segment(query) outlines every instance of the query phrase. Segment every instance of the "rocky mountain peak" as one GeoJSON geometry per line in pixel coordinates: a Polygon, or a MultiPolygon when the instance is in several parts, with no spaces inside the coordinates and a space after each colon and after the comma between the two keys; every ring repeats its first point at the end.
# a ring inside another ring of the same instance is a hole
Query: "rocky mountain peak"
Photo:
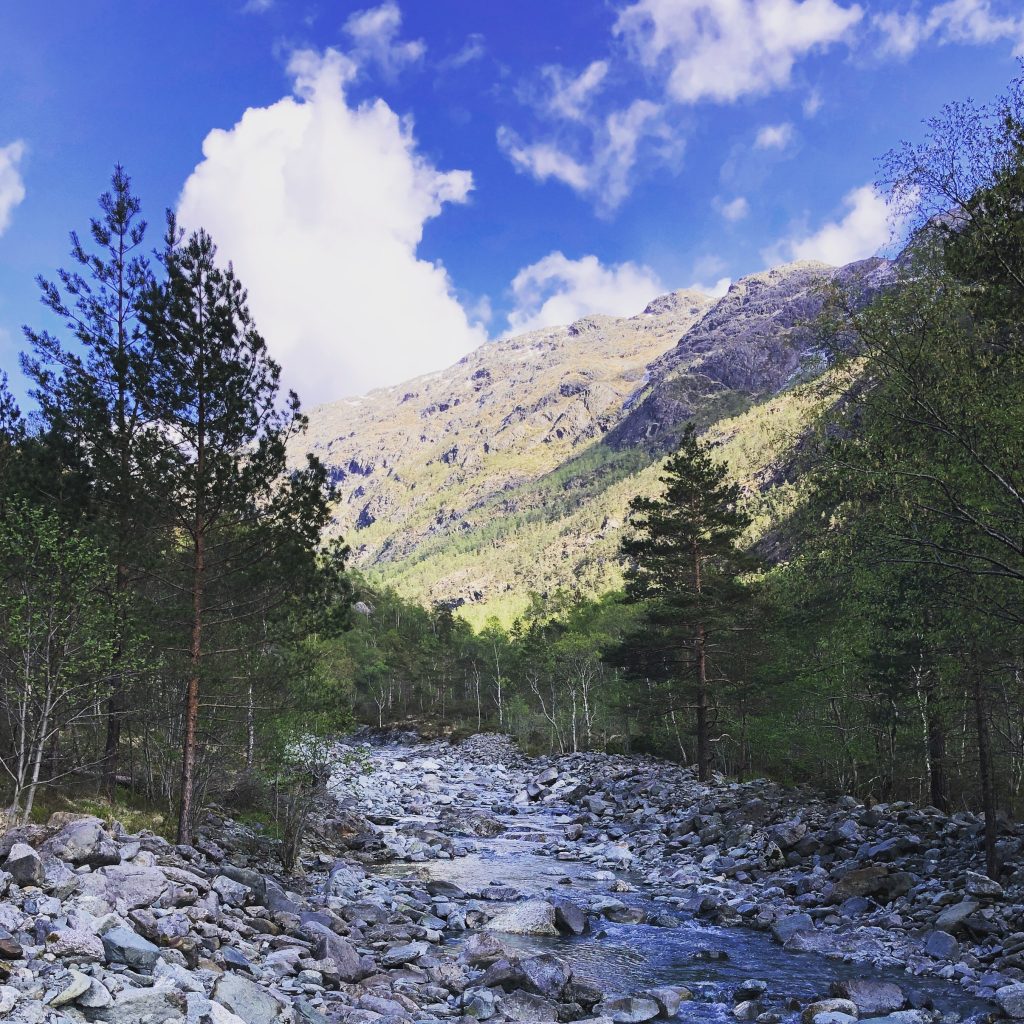
{"type": "Polygon", "coordinates": [[[554,526],[617,486],[627,465],[637,469],[670,450],[682,426],[695,416],[704,425],[754,399],[774,394],[799,376],[821,368],[820,344],[814,325],[829,281],[861,282],[867,293],[882,286],[892,268],[885,260],[868,260],[842,269],[803,260],[743,277],[719,298],[686,288],[654,298],[635,316],[587,315],[566,326],[547,327],[484,344],[447,369],[312,410],[307,442],[328,467],[338,491],[335,527],[352,546],[356,563],[402,583],[409,596],[447,601],[490,601],[504,588],[576,585],[585,573],[606,571],[588,562],[588,551],[613,547],[626,499],[620,494],[592,524],[592,532],[567,542],[554,526]],[[562,551],[530,552],[513,526],[529,523],[549,532],[562,551]],[[500,581],[487,561],[500,535],[516,568],[505,567],[500,581]],[[562,566],[539,581],[537,564],[562,566]]]}

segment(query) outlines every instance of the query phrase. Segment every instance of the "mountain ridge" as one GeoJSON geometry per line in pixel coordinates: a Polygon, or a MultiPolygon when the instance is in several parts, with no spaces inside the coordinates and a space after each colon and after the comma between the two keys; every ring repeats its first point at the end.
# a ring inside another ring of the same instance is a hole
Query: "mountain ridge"
{"type": "MultiPolygon", "coordinates": [[[[487,343],[446,369],[311,409],[306,444],[327,466],[338,492],[333,529],[347,538],[356,566],[410,598],[461,607],[476,620],[496,609],[507,618],[525,606],[529,592],[556,589],[597,592],[620,581],[615,552],[629,496],[657,487],[657,467],[688,421],[704,429],[745,415],[801,380],[811,380],[827,367],[827,358],[814,323],[832,282],[868,295],[885,285],[893,264],[877,257],[838,268],[803,260],[739,278],[721,298],[686,289],[658,295],[633,317],[588,314],[565,326],[545,328],[487,343]]],[[[765,465],[750,470],[763,479],[765,465]]]]}

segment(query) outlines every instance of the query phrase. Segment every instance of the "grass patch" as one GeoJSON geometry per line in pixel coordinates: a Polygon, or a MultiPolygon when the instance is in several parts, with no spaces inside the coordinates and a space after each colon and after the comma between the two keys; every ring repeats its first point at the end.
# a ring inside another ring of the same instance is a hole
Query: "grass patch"
{"type": "Polygon", "coordinates": [[[52,814],[59,811],[90,815],[100,818],[108,825],[115,821],[120,822],[130,834],[146,830],[173,841],[176,830],[176,821],[165,806],[158,806],[122,787],[118,787],[114,800],[110,801],[93,793],[44,790],[37,794],[31,817],[34,823],[45,824],[52,814]]]}

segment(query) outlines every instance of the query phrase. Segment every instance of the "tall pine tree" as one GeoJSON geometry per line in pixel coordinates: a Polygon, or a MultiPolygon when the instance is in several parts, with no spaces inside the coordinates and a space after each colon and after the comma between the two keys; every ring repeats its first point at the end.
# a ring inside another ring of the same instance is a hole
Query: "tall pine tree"
{"type": "Polygon", "coordinates": [[[747,562],[736,543],[751,520],[739,507],[740,487],[727,481],[727,465],[715,462],[691,423],[684,432],[678,451],[667,460],[660,481],[666,486],[660,498],[635,497],[630,506],[631,532],[624,538],[621,549],[627,560],[627,598],[648,603],[650,624],[658,626],[681,656],[683,683],[692,696],[696,735],[696,761],[700,780],[709,778],[712,758],[711,725],[711,684],[715,678],[709,670],[709,656],[719,650],[737,624],[738,578],[747,562]]]}
{"type": "Polygon", "coordinates": [[[148,297],[143,318],[153,345],[153,408],[168,449],[168,468],[161,485],[162,503],[178,542],[163,579],[181,599],[178,623],[186,634],[168,646],[186,652],[178,841],[190,842],[195,817],[202,685],[218,655],[237,657],[249,644],[268,641],[265,630],[253,626],[295,599],[296,591],[314,580],[321,532],[328,520],[328,491],[325,468],[310,455],[304,468],[289,467],[285,445],[307,425],[294,392],[282,401],[279,368],[256,329],[246,303],[246,293],[231,268],[218,265],[214,241],[201,230],[184,239],[170,216],[163,262],[167,280],[148,297]]]}
{"type": "Polygon", "coordinates": [[[32,353],[22,357],[23,370],[34,383],[33,394],[46,427],[43,439],[55,480],[69,473],[80,477],[74,492],[86,505],[73,511],[89,520],[91,531],[112,556],[121,619],[118,642],[114,645],[103,769],[104,789],[113,796],[123,718],[128,711],[126,680],[121,666],[130,628],[126,595],[136,578],[152,517],[151,478],[158,450],[158,438],[147,413],[147,394],[152,352],[139,318],[140,302],[154,280],[144,249],[146,226],[129,177],[119,165],[113,172],[110,190],[99,197],[100,216],[91,219],[87,239],[71,233],[71,257],[76,269],[58,271],[59,283],[39,276],[42,303],[64,323],[75,344],[71,345],[47,331],[24,328],[32,353]]]}

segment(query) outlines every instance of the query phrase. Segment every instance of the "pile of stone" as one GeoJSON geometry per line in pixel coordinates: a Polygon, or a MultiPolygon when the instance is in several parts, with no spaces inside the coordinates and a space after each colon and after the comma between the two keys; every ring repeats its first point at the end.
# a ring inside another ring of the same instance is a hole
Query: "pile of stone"
{"type": "Polygon", "coordinates": [[[1007,874],[1002,885],[983,875],[982,820],[966,811],[950,815],[902,802],[868,807],[849,797],[830,800],[806,789],[784,789],[763,780],[740,784],[727,782],[699,783],[690,769],[646,759],[580,753],[541,765],[516,800],[573,808],[564,841],[550,850],[564,859],[579,857],[603,867],[627,867],[640,872],[655,894],[682,911],[722,924],[742,924],[770,931],[789,949],[937,973],[989,998],[1005,985],[1024,981],[1024,869],[1024,827],[1004,823],[998,849],[1007,874]]]}
{"type": "Polygon", "coordinates": [[[431,1021],[459,1015],[456,1006],[469,979],[467,970],[439,951],[443,930],[466,928],[466,914],[445,896],[432,897],[418,882],[373,878],[353,863],[336,862],[305,895],[289,890],[264,867],[244,866],[251,858],[222,843],[240,830],[219,818],[194,846],[176,846],[153,834],[130,835],[95,818],[60,814],[45,826],[14,830],[0,839],[0,982],[0,1017],[15,1024],[78,1024],[89,1020],[120,1024],[309,1024],[431,1021]]]}

